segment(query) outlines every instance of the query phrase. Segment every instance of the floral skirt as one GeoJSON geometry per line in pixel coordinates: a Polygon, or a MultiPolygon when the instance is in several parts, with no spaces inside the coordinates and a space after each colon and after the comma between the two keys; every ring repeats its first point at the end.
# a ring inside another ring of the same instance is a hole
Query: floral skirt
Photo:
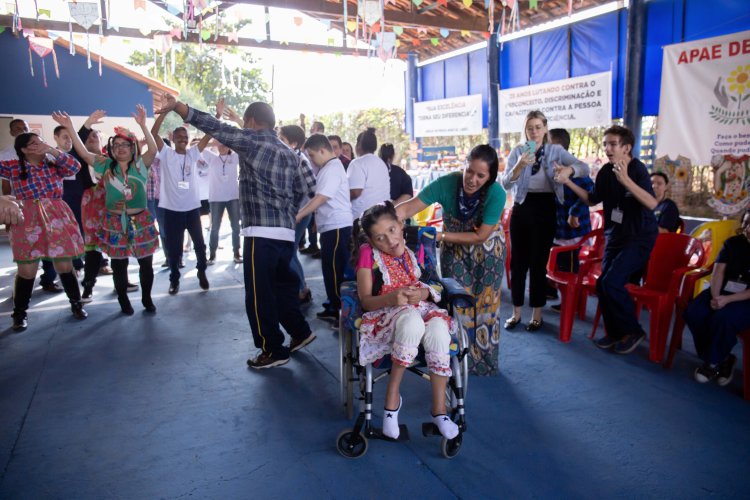
{"type": "Polygon", "coordinates": [[[84,248],[83,241],[78,224],[69,206],[61,199],[40,199],[38,200],[18,200],[24,216],[24,221],[10,226],[9,236],[12,248],[14,262],[22,263],[32,263],[41,259],[56,260],[68,260],[82,256],[84,248]]]}
{"type": "Polygon", "coordinates": [[[123,216],[105,211],[103,217],[101,226],[97,234],[102,251],[112,258],[117,259],[127,258],[131,256],[139,259],[153,255],[159,247],[158,232],[154,224],[154,218],[148,210],[144,210],[136,214],[123,216]]]}
{"type": "Polygon", "coordinates": [[[86,251],[95,250],[101,246],[98,237],[98,233],[101,228],[106,211],[105,206],[106,189],[101,183],[84,191],[81,204],[81,212],[85,247],[86,251]]]}

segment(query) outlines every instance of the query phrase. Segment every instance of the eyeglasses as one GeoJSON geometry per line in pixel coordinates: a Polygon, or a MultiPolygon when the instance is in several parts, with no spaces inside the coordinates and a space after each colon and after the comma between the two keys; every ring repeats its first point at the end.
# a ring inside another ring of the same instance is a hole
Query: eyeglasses
{"type": "Polygon", "coordinates": [[[112,149],[132,149],[132,144],[128,142],[129,143],[115,143],[112,145],[112,149]]]}

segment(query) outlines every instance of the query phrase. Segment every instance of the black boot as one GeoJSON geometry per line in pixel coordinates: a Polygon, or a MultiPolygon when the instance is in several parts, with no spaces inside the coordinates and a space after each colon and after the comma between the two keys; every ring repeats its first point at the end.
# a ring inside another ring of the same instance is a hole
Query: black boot
{"type": "Polygon", "coordinates": [[[128,259],[111,259],[111,266],[113,270],[113,276],[114,286],[117,293],[119,304],[123,313],[127,315],[131,315],[134,314],[134,310],[127,295],[128,284],[127,269],[128,259]]]}
{"type": "Polygon", "coordinates": [[[93,289],[95,285],[97,276],[101,267],[102,257],[101,252],[95,251],[87,251],[85,255],[84,276],[82,283],[83,289],[81,300],[82,303],[88,303],[92,301],[93,289]]]}
{"type": "Polygon", "coordinates": [[[81,295],[79,286],[75,275],[73,272],[59,273],[60,280],[67,296],[71,304],[71,310],[75,318],[81,320],[86,319],[88,315],[84,309],[81,300],[81,295]]]}
{"type": "Polygon", "coordinates": [[[147,312],[152,313],[156,313],[156,307],[152,301],[151,292],[154,280],[153,263],[153,257],[150,256],[139,260],[139,273],[142,295],[142,304],[147,312]]]}
{"type": "Polygon", "coordinates": [[[35,278],[27,279],[16,275],[13,295],[14,307],[12,317],[13,321],[12,325],[12,329],[16,331],[21,331],[26,329],[28,325],[27,320],[27,311],[34,286],[35,278]]]}

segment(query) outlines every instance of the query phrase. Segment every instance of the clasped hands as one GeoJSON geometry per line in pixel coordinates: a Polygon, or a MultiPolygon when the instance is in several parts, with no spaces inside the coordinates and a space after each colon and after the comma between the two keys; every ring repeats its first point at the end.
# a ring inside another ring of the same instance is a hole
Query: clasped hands
{"type": "Polygon", "coordinates": [[[393,291],[388,294],[389,302],[391,306],[417,305],[422,300],[427,299],[424,297],[425,291],[429,297],[429,293],[426,289],[419,287],[409,287],[407,288],[403,288],[393,291]]]}

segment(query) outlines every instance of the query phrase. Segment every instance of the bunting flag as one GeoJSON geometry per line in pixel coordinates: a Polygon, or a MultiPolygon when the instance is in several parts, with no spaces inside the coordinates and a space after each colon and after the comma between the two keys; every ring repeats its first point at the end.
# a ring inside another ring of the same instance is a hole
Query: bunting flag
{"type": "Polygon", "coordinates": [[[59,69],[56,56],[54,49],[54,42],[51,38],[31,36],[28,37],[29,45],[29,56],[31,75],[34,76],[33,66],[32,51],[37,54],[41,58],[43,73],[43,79],[44,87],[47,88],[45,57],[52,54],[56,77],[60,79],[59,69]]]}
{"type": "Polygon", "coordinates": [[[473,2],[473,0],[462,0],[463,6],[466,8],[468,8],[472,6],[473,2]]]}
{"type": "MultiPolygon", "coordinates": [[[[86,30],[87,50],[87,66],[91,70],[90,43],[90,36],[88,32],[89,28],[99,19],[99,5],[94,2],[78,2],[69,4],[70,17],[78,24],[86,30]]],[[[70,43],[71,55],[75,54],[73,42],[72,23],[69,21],[70,43]]]]}
{"type": "Polygon", "coordinates": [[[146,10],[146,0],[134,0],[133,5],[134,10],[136,10],[140,9],[144,11],[146,10]]]}

